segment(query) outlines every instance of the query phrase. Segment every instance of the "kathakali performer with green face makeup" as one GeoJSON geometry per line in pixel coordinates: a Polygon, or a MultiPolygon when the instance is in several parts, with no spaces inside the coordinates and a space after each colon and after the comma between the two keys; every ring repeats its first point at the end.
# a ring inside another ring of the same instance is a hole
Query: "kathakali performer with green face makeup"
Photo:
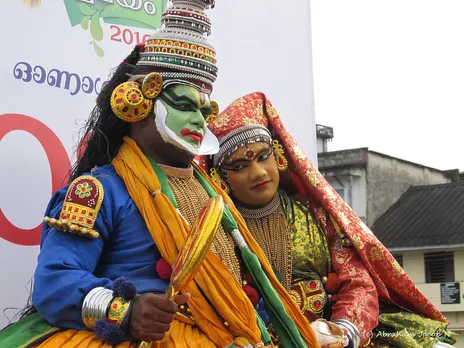
{"type": "MultiPolygon", "coordinates": [[[[272,346],[271,338],[246,293],[240,256],[237,252],[231,234],[243,236],[249,244],[249,256],[269,270],[269,266],[230,200],[192,160],[199,155],[212,155],[220,149],[217,139],[206,127],[206,120],[218,113],[218,105],[209,99],[217,73],[215,49],[206,40],[211,28],[205,9],[214,6],[214,0],[175,0],[162,16],[164,27],[149,38],[145,45],[138,45],[118,67],[100,94],[95,107],[86,125],[79,157],[72,170],[69,183],[53,195],[46,210],[38,264],[35,273],[31,307],[23,318],[0,332],[0,347],[121,347],[135,347],[138,341],[153,341],[153,347],[209,348],[218,347],[261,347],[272,346]],[[194,221],[207,200],[221,194],[228,207],[209,252],[195,277],[172,302],[164,297],[172,267],[194,221]]],[[[258,267],[255,273],[262,280],[275,308],[274,321],[287,347],[318,347],[314,333],[274,274],[258,267]]]]}
{"type": "Polygon", "coordinates": [[[205,117],[211,114],[211,104],[209,94],[197,90],[189,86],[183,85],[176,85],[175,87],[167,89],[160,95],[159,100],[156,105],[157,115],[156,122],[158,129],[163,136],[165,140],[185,149],[193,154],[199,154],[203,143],[208,144],[210,151],[217,150],[216,146],[217,142],[208,130],[206,126],[205,117]]]}

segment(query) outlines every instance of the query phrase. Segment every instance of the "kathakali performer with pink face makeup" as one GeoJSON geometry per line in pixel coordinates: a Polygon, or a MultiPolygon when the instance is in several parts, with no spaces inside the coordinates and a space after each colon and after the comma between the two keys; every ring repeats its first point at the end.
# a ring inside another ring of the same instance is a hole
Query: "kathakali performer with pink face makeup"
{"type": "MultiPolygon", "coordinates": [[[[455,342],[456,334],[447,330],[447,320],[418,289],[388,251],[328,183],[298,146],[283,124],[277,112],[263,93],[256,92],[237,99],[216,118],[210,117],[208,127],[219,140],[220,148],[219,153],[201,158],[201,163],[216,183],[229,193],[256,241],[260,246],[278,278],[315,330],[320,344],[334,344],[334,335],[329,330],[334,324],[343,329],[349,338],[349,347],[448,347],[455,342]]],[[[252,280],[248,284],[248,292],[258,303],[260,295],[252,280]]]]}

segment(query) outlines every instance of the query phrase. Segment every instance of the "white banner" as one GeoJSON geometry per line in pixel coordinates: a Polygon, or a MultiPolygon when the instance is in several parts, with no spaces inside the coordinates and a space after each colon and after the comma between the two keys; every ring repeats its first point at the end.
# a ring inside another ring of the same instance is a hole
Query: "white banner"
{"type": "MultiPolygon", "coordinates": [[[[138,42],[143,41],[160,24],[160,15],[165,5],[165,0],[14,0],[4,4],[0,16],[0,31],[2,35],[0,62],[1,89],[2,99],[0,103],[0,266],[0,328],[6,326],[10,320],[26,303],[39,249],[41,224],[46,206],[53,192],[65,184],[65,177],[71,163],[77,140],[77,133],[92,109],[96,97],[111,68],[119,64],[138,42]]],[[[219,0],[209,15],[213,24],[213,34],[210,41],[217,48],[219,63],[219,77],[212,96],[223,109],[236,98],[257,90],[266,94],[280,113],[285,123],[311,159],[316,160],[316,148],[312,82],[310,21],[309,0],[295,0],[290,8],[278,0],[219,0]]]]}

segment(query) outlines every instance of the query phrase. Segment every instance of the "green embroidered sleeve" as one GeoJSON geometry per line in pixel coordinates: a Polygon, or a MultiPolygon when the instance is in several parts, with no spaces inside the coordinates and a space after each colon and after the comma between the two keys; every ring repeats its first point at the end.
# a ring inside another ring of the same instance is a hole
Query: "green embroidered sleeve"
{"type": "Polygon", "coordinates": [[[285,207],[290,225],[290,229],[292,244],[293,276],[293,282],[301,280],[315,279],[319,280],[329,272],[330,268],[330,255],[326,236],[313,217],[309,209],[299,202],[282,194],[281,198],[285,207]]]}

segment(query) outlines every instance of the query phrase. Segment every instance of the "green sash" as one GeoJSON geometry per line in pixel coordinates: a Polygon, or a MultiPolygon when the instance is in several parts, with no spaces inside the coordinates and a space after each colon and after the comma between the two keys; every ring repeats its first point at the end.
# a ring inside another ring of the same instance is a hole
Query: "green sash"
{"type": "Polygon", "coordinates": [[[34,313],[7,327],[0,331],[0,347],[30,348],[44,341],[51,336],[62,329],[55,327],[47,322],[39,313],[34,313]]]}

